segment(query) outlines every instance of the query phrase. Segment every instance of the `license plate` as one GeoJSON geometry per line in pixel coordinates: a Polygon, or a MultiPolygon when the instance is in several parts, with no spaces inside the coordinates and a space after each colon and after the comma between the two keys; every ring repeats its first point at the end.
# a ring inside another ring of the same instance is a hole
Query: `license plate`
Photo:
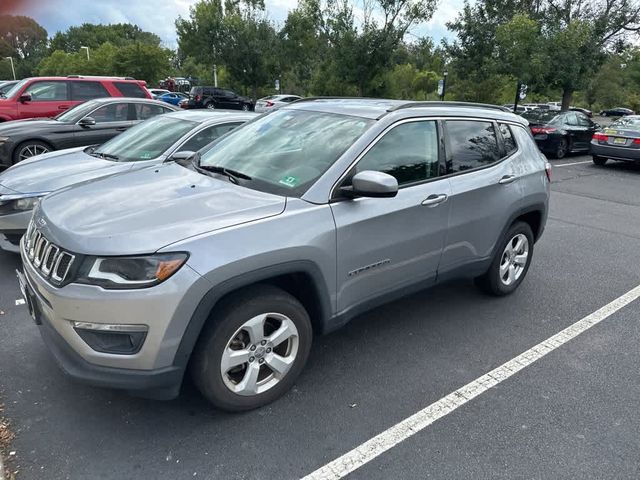
{"type": "Polygon", "coordinates": [[[31,291],[29,286],[23,273],[16,269],[16,274],[18,279],[19,287],[28,309],[29,314],[35,323],[39,325],[41,323],[38,317],[37,306],[37,302],[34,295],[31,291]]]}
{"type": "Polygon", "coordinates": [[[614,139],[614,144],[622,144],[622,145],[626,144],[626,139],[624,138],[619,138],[619,137],[614,139]]]}

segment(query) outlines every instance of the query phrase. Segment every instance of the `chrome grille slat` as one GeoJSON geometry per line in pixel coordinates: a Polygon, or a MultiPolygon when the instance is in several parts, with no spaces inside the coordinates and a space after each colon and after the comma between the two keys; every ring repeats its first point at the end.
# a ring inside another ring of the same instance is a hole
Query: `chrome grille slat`
{"type": "Polygon", "coordinates": [[[56,283],[62,283],[66,280],[72,265],[75,259],[74,255],[65,251],[51,242],[31,223],[28,228],[26,240],[24,245],[27,261],[41,274],[43,278],[56,283]]]}

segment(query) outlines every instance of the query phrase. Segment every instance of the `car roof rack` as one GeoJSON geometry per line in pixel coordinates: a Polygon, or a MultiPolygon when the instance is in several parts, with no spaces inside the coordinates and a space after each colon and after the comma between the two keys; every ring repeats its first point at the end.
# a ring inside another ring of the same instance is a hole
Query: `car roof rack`
{"type": "Polygon", "coordinates": [[[510,111],[505,107],[497,105],[479,103],[454,101],[409,101],[403,104],[392,107],[387,110],[389,112],[410,108],[433,107],[441,107],[454,106],[472,108],[481,108],[497,110],[503,112],[510,111]]]}
{"type": "Polygon", "coordinates": [[[73,74],[71,75],[67,75],[66,78],[79,79],[104,79],[127,80],[136,80],[135,78],[128,76],[124,77],[112,76],[88,75],[81,75],[73,74]]]}

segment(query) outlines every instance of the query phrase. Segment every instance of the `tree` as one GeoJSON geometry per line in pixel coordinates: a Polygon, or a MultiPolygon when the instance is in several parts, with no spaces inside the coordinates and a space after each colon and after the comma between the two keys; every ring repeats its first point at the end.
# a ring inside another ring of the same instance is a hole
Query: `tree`
{"type": "MultiPolygon", "coordinates": [[[[16,75],[20,78],[30,76],[34,73],[36,66],[42,57],[46,56],[47,34],[46,30],[31,18],[23,16],[0,15],[0,58],[9,57],[13,58],[16,71],[16,75]]],[[[7,62],[2,62],[4,69],[2,70],[4,78],[10,78],[11,74],[10,65],[3,65],[7,62]]]]}
{"type": "Polygon", "coordinates": [[[154,83],[165,77],[167,72],[171,69],[170,60],[171,52],[166,49],[138,41],[118,49],[113,60],[113,70],[117,75],[128,76],[154,83]]]}
{"type": "Polygon", "coordinates": [[[139,42],[153,46],[159,46],[161,41],[158,36],[150,32],[146,32],[140,29],[137,25],[127,24],[115,24],[105,25],[85,23],[80,26],[74,26],[63,32],[57,32],[51,40],[50,49],[52,51],[59,50],[71,53],[79,51],[82,46],[86,46],[93,50],[98,48],[103,44],[107,42],[117,47],[123,47],[133,43],[139,42]]]}

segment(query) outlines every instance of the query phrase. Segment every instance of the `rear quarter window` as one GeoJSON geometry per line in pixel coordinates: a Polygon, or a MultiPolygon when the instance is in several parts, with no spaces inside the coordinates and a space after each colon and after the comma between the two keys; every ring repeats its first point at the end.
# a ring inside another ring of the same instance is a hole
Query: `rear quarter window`
{"type": "Polygon", "coordinates": [[[123,96],[127,97],[140,98],[147,98],[145,91],[137,83],[131,82],[114,82],[115,87],[121,92],[123,96]]]}
{"type": "Polygon", "coordinates": [[[517,150],[517,145],[514,138],[513,134],[509,125],[500,123],[498,125],[502,136],[504,147],[505,152],[505,156],[509,156],[517,150]]]}

